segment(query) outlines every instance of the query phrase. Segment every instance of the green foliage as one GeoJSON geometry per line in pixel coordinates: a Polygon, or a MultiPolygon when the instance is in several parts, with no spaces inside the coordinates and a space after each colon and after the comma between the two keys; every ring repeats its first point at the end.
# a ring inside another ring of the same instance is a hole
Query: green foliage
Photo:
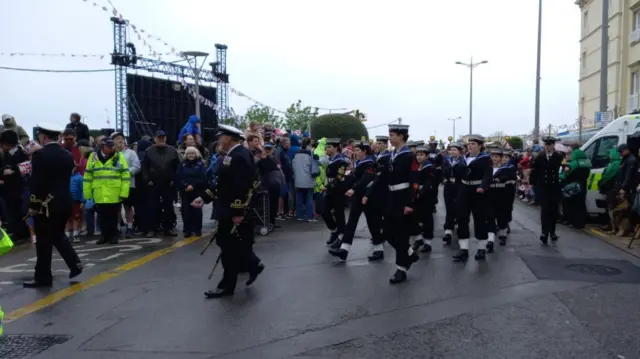
{"type": "Polygon", "coordinates": [[[102,135],[102,133],[100,129],[90,129],[89,132],[89,136],[93,137],[94,139],[102,135]]]}
{"type": "Polygon", "coordinates": [[[522,149],[523,147],[524,142],[523,142],[522,138],[515,136],[517,137],[510,137],[509,143],[513,149],[522,149]]]}
{"type": "Polygon", "coordinates": [[[241,117],[227,117],[229,118],[220,119],[219,122],[221,124],[231,126],[242,130],[246,129],[247,125],[247,121],[241,117]]]}
{"type": "Polygon", "coordinates": [[[296,131],[295,130],[307,131],[311,122],[318,117],[318,108],[307,106],[303,107],[301,102],[303,101],[299,100],[294,103],[286,110],[284,122],[285,129],[296,131]]]}
{"type": "Polygon", "coordinates": [[[368,131],[362,122],[355,117],[349,114],[327,114],[325,115],[319,116],[310,122],[311,134],[312,138],[319,139],[324,137],[333,138],[340,138],[343,142],[350,139],[361,140],[363,136],[368,140],[368,131]]]}
{"type": "Polygon", "coordinates": [[[285,122],[283,118],[278,115],[274,109],[266,106],[252,105],[247,111],[244,117],[245,122],[255,121],[261,124],[270,123],[276,128],[282,128],[285,122]]]}

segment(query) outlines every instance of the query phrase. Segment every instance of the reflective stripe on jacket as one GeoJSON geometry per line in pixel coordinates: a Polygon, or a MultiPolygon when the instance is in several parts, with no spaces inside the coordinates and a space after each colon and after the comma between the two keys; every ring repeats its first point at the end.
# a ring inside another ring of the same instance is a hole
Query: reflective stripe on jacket
{"type": "Polygon", "coordinates": [[[85,200],[93,199],[94,203],[117,203],[129,196],[131,177],[126,160],[123,154],[119,152],[104,163],[101,162],[96,154],[90,156],[84,176],[83,187],[84,196],[85,200]]]}

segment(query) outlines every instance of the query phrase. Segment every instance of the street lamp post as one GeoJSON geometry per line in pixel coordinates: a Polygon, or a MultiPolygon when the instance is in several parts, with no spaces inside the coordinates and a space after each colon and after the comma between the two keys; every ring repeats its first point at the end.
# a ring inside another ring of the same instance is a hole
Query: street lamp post
{"type": "Polygon", "coordinates": [[[195,78],[195,88],[196,98],[195,100],[196,104],[195,113],[200,119],[200,105],[199,82],[199,75],[204,65],[209,54],[205,52],[197,51],[188,51],[182,53],[186,58],[189,65],[194,72],[195,78]],[[202,62],[198,68],[198,57],[202,57],[204,58],[202,62]],[[190,58],[194,59],[193,60],[193,64],[191,63],[190,58]]]}
{"type": "Polygon", "coordinates": [[[469,101],[469,134],[473,133],[472,129],[473,119],[473,70],[480,65],[488,63],[486,60],[478,62],[473,62],[473,58],[471,58],[469,63],[466,63],[458,61],[457,60],[456,64],[465,66],[465,67],[469,68],[470,74],[470,80],[469,101]]]}
{"type": "Polygon", "coordinates": [[[454,142],[456,138],[456,121],[461,119],[460,115],[459,117],[453,118],[448,118],[448,120],[453,122],[453,133],[452,135],[454,142]]]}

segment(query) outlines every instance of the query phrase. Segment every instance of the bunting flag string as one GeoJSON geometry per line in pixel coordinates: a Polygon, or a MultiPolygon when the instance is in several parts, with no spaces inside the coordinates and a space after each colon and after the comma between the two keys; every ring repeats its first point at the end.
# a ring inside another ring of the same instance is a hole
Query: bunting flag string
{"type": "MultiPolygon", "coordinates": [[[[87,54],[65,53],[38,53],[16,52],[0,52],[0,56],[5,57],[54,57],[77,58],[97,58],[101,60],[105,58],[110,58],[111,54],[87,54]]],[[[151,56],[151,55],[138,54],[137,56],[144,57],[151,56]]],[[[170,55],[173,53],[164,53],[160,55],[170,55]]]]}

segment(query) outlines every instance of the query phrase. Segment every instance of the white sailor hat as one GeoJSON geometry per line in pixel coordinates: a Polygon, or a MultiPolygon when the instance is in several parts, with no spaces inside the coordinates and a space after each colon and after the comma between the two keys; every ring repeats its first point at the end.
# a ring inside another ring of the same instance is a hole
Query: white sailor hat
{"type": "Polygon", "coordinates": [[[359,141],[355,143],[354,146],[361,149],[370,148],[371,146],[371,144],[367,141],[359,141]]]}
{"type": "Polygon", "coordinates": [[[423,140],[419,140],[417,141],[409,141],[409,143],[407,145],[410,147],[419,147],[424,146],[425,142],[423,140]]]}
{"type": "Polygon", "coordinates": [[[449,149],[451,147],[459,148],[457,149],[461,150],[463,149],[463,145],[461,143],[457,142],[452,142],[448,145],[449,149]]]}
{"type": "Polygon", "coordinates": [[[388,142],[389,138],[388,136],[377,136],[375,137],[376,141],[384,142],[388,142]]]}
{"type": "Polygon", "coordinates": [[[327,138],[325,142],[326,145],[331,145],[336,146],[341,144],[341,142],[340,138],[327,138]]]}
{"type": "Polygon", "coordinates": [[[475,142],[480,144],[484,143],[485,139],[483,136],[476,134],[470,134],[467,139],[467,142],[475,142]]]}
{"type": "Polygon", "coordinates": [[[51,123],[45,122],[41,122],[35,125],[36,130],[53,134],[58,134],[62,132],[63,130],[63,126],[59,126],[51,123]]]}
{"type": "Polygon", "coordinates": [[[218,126],[218,131],[217,135],[220,136],[224,135],[228,136],[232,136],[242,138],[244,138],[243,132],[240,130],[234,127],[226,125],[220,124],[218,126]]]}
{"type": "Polygon", "coordinates": [[[409,125],[401,124],[388,124],[389,132],[400,133],[408,133],[409,127],[409,125]]]}
{"type": "Polygon", "coordinates": [[[423,145],[421,145],[416,148],[416,152],[419,152],[428,153],[429,149],[423,145]]]}
{"type": "Polygon", "coordinates": [[[499,148],[495,147],[497,148],[492,148],[490,151],[490,155],[494,155],[501,156],[503,155],[503,150],[500,148],[499,148]]]}

